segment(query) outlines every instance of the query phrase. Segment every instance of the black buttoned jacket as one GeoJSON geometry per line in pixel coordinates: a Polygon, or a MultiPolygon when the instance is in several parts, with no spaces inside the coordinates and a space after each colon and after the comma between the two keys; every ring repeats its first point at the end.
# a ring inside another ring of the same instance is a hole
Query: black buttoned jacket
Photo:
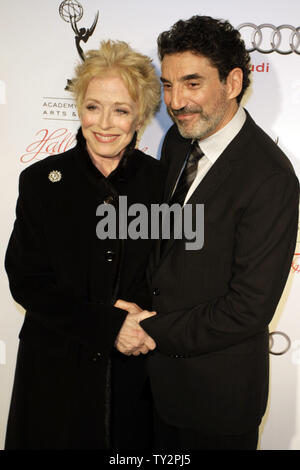
{"type": "MultiPolygon", "coordinates": [[[[6,255],[6,266],[13,298],[26,309],[24,324],[20,333],[20,345],[6,440],[6,448],[98,448],[105,447],[108,418],[109,389],[107,365],[114,349],[114,343],[127,312],[112,306],[117,298],[132,301],[149,308],[149,297],[144,280],[145,269],[152,244],[150,239],[125,240],[113,239],[100,240],[96,235],[96,226],[100,219],[96,215],[97,207],[105,201],[114,204],[118,215],[118,195],[127,196],[128,206],[140,202],[149,208],[150,204],[160,202],[163,190],[163,178],[159,161],[135,149],[122,158],[120,165],[106,180],[93,165],[86,151],[84,138],[79,130],[77,146],[63,154],[49,157],[30,166],[21,173],[15,224],[6,255]]],[[[141,391],[145,379],[144,358],[127,358],[123,356],[121,368],[123,377],[118,379],[120,390],[119,396],[129,408],[141,391]]]]}

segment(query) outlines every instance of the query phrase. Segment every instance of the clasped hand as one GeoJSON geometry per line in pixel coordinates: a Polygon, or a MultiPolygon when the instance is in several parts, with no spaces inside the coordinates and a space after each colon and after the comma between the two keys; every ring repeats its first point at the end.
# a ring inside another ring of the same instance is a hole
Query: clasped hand
{"type": "Polygon", "coordinates": [[[150,351],[155,349],[156,345],[155,341],[147,334],[139,324],[143,320],[156,314],[156,312],[150,312],[146,310],[142,310],[137,304],[123,300],[119,300],[115,303],[115,307],[128,311],[128,314],[120,330],[115,342],[115,347],[122,353],[126,355],[132,355],[136,356],[141,353],[146,354],[150,351]]]}

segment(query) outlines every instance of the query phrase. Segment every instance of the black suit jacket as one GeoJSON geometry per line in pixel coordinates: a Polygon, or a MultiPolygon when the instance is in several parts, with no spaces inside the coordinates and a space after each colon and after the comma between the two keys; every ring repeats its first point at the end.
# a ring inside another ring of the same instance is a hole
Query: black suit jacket
{"type": "MultiPolygon", "coordinates": [[[[157,342],[157,350],[149,360],[149,368],[155,403],[159,413],[168,423],[176,426],[200,429],[207,433],[228,434],[247,432],[259,424],[266,407],[268,391],[268,324],[272,318],[288,277],[296,240],[298,217],[299,185],[291,164],[279,148],[254,122],[247,113],[247,119],[241,130],[224,151],[196,189],[188,202],[193,205],[204,203],[204,247],[193,252],[185,249],[185,240],[170,240],[160,259],[158,246],[152,259],[150,280],[154,295],[153,309],[158,312],[156,316],[143,321],[142,326],[157,342]]],[[[174,125],[168,132],[164,142],[162,160],[169,166],[165,196],[168,200],[191,142],[182,138],[174,125]]]]}

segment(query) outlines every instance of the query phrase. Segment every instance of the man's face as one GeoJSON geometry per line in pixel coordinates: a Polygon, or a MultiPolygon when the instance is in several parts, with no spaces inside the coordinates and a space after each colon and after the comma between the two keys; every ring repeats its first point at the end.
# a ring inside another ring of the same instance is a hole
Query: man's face
{"type": "Polygon", "coordinates": [[[164,100],[170,115],[173,120],[177,125],[180,133],[184,138],[202,139],[217,132],[229,122],[237,110],[237,103],[235,99],[232,99],[232,88],[228,82],[221,82],[219,76],[217,68],[211,65],[211,63],[206,57],[187,51],[188,52],[177,53],[164,56],[162,63],[162,75],[161,79],[164,87],[164,100]]]}

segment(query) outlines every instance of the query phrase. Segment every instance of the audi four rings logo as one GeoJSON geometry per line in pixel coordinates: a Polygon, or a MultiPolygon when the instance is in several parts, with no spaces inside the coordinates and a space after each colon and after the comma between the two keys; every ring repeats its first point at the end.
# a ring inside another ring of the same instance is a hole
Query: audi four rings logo
{"type": "Polygon", "coordinates": [[[257,51],[261,53],[268,54],[274,52],[285,55],[290,54],[294,52],[300,55],[300,26],[296,27],[287,24],[276,26],[266,23],[258,25],[258,26],[252,23],[243,23],[237,27],[243,37],[248,52],[257,51]],[[250,30],[250,36],[248,35],[250,30]]]}
{"type": "Polygon", "coordinates": [[[284,354],[290,349],[291,345],[291,341],[288,335],[282,332],[278,331],[274,331],[269,334],[269,353],[275,355],[282,355],[284,354]]]}

